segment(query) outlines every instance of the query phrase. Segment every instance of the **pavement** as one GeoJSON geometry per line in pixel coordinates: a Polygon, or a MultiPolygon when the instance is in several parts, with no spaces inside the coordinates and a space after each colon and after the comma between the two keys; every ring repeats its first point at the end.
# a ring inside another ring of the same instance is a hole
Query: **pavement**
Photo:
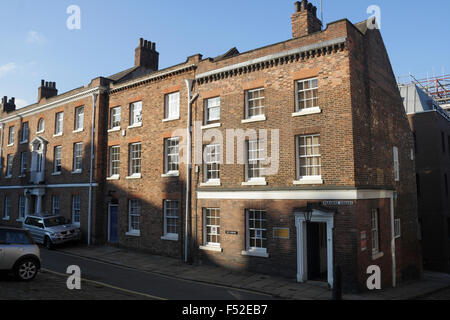
{"type": "MultiPolygon", "coordinates": [[[[331,300],[332,293],[327,284],[314,282],[298,283],[293,279],[246,272],[237,272],[214,266],[206,265],[189,265],[184,263],[179,259],[148,254],[127,249],[105,246],[93,246],[89,247],[77,246],[75,247],[65,247],[58,249],[64,253],[151,273],[186,280],[251,291],[257,293],[268,294],[278,298],[293,300],[331,300]]],[[[415,281],[402,284],[396,288],[390,288],[358,294],[347,294],[343,296],[343,300],[407,300],[416,299],[450,287],[450,274],[426,271],[422,280],[415,281]]]]}

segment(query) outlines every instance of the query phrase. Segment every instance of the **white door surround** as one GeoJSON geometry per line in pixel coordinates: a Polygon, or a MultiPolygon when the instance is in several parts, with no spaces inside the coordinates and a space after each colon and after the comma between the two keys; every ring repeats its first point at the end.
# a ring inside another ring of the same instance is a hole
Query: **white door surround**
{"type": "MultiPolygon", "coordinates": [[[[308,273],[307,266],[307,231],[305,218],[303,212],[295,212],[295,218],[297,233],[297,282],[306,282],[308,273]]],[[[325,212],[318,209],[314,209],[311,221],[312,222],[326,223],[327,229],[327,261],[328,283],[333,288],[333,240],[334,218],[334,212],[325,212]]]]}

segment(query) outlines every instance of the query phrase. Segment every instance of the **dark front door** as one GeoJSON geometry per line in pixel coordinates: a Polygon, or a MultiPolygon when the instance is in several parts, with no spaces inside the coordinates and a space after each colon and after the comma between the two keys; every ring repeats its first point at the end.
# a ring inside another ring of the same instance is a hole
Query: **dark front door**
{"type": "Polygon", "coordinates": [[[326,223],[307,223],[307,260],[308,276],[308,280],[327,281],[327,258],[326,254],[327,250],[326,237],[326,223]]]}
{"type": "Polygon", "coordinates": [[[118,205],[109,205],[109,242],[113,243],[117,243],[118,241],[118,205]]]}

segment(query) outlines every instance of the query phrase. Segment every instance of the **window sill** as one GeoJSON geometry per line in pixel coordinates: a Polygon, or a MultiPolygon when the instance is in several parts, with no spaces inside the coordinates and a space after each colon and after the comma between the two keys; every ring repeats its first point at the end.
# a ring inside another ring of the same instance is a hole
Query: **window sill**
{"type": "Polygon", "coordinates": [[[20,143],[21,145],[26,144],[30,141],[26,140],[25,141],[21,141],[20,143]]]}
{"type": "Polygon", "coordinates": [[[199,249],[201,250],[208,251],[219,252],[223,252],[223,250],[220,246],[216,246],[207,245],[203,246],[200,246],[199,249]]]}
{"type": "Polygon", "coordinates": [[[76,129],[78,130],[75,130],[71,133],[75,133],[73,134],[78,133],[84,132],[84,129],[76,129]]]}
{"type": "Polygon", "coordinates": [[[110,177],[109,176],[106,180],[108,181],[115,180],[120,180],[120,175],[115,175],[110,177]]]}
{"type": "MultiPolygon", "coordinates": [[[[140,174],[134,174],[134,175],[126,177],[126,180],[141,179],[142,179],[142,175],[140,174]]],[[[117,180],[119,179],[115,179],[113,180],[117,180]]]]}
{"type": "Polygon", "coordinates": [[[296,185],[315,185],[322,184],[324,183],[323,179],[319,178],[305,178],[307,177],[303,178],[302,179],[293,181],[293,184],[296,185]]]}
{"type": "Polygon", "coordinates": [[[24,222],[24,218],[18,218],[20,219],[16,219],[16,222],[24,222]]]}
{"type": "Polygon", "coordinates": [[[59,176],[63,173],[59,172],[56,172],[52,173],[52,176],[59,176]]]}
{"type": "Polygon", "coordinates": [[[131,231],[129,232],[128,232],[124,235],[131,237],[140,237],[140,231],[131,231]]]}
{"type": "Polygon", "coordinates": [[[27,177],[26,174],[22,174],[17,177],[19,178],[26,178],[27,177]]]}
{"type": "Polygon", "coordinates": [[[221,186],[221,181],[219,180],[215,180],[217,181],[208,181],[200,184],[200,187],[218,186],[221,186]]]}
{"type": "Polygon", "coordinates": [[[119,127],[114,128],[110,129],[106,132],[110,133],[114,132],[118,132],[122,129],[119,127]]]}
{"type": "Polygon", "coordinates": [[[258,180],[250,180],[242,183],[242,186],[266,186],[268,184],[266,180],[265,179],[262,179],[258,180]]]}
{"type": "Polygon", "coordinates": [[[245,119],[240,122],[243,124],[257,122],[266,121],[267,119],[265,115],[261,116],[256,116],[251,118],[245,119]]]}
{"type": "Polygon", "coordinates": [[[269,258],[269,254],[264,250],[258,251],[260,250],[256,251],[250,250],[252,251],[243,251],[240,253],[244,256],[252,256],[256,257],[269,258]]]}
{"type": "Polygon", "coordinates": [[[45,130],[41,131],[36,132],[36,134],[41,134],[45,132],[45,130]]]}
{"type": "Polygon", "coordinates": [[[12,176],[5,176],[5,179],[12,179],[12,176]]]}
{"type": "Polygon", "coordinates": [[[63,136],[62,132],[61,134],[54,134],[53,137],[59,137],[63,136]]]}
{"type": "Polygon", "coordinates": [[[171,172],[164,174],[161,175],[162,178],[174,177],[178,177],[180,176],[179,171],[175,172],[171,172]]]}
{"type": "Polygon", "coordinates": [[[135,124],[128,126],[128,129],[138,128],[142,127],[142,123],[138,123],[140,124],[135,124]]]}
{"type": "Polygon", "coordinates": [[[9,221],[10,219],[10,217],[5,217],[1,220],[5,221],[9,221]]]}
{"type": "Polygon", "coordinates": [[[178,117],[169,118],[165,119],[162,120],[163,123],[174,121],[180,120],[180,119],[179,115],[178,117]]]}
{"type": "Polygon", "coordinates": [[[163,237],[162,235],[161,240],[170,241],[178,241],[179,239],[179,238],[178,234],[169,234],[164,236],[163,237]]]}
{"type": "Polygon", "coordinates": [[[211,124],[204,125],[200,128],[203,130],[207,130],[208,129],[221,127],[223,125],[220,123],[213,123],[211,124]]]}
{"type": "Polygon", "coordinates": [[[82,173],[81,169],[80,171],[73,171],[70,173],[74,175],[77,174],[81,174],[82,173]]]}
{"type": "Polygon", "coordinates": [[[297,117],[309,115],[315,114],[319,114],[323,112],[322,111],[320,108],[321,107],[314,107],[310,108],[307,108],[297,112],[293,113],[292,112],[292,117],[297,117]]]}
{"type": "Polygon", "coordinates": [[[14,146],[14,142],[13,144],[8,144],[7,147],[13,147],[14,146]]]}
{"type": "Polygon", "coordinates": [[[372,257],[372,261],[374,261],[383,257],[384,257],[384,253],[382,252],[378,252],[380,253],[373,254],[372,257]]]}

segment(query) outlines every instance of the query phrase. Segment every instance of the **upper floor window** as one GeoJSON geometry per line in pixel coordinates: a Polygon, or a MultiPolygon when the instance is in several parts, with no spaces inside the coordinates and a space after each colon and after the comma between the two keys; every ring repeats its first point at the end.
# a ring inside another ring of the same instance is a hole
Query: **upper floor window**
{"type": "Polygon", "coordinates": [[[264,88],[258,88],[260,89],[255,89],[246,91],[245,98],[246,102],[245,113],[245,118],[248,119],[262,117],[264,116],[264,109],[265,97],[264,88]]]}
{"type": "Polygon", "coordinates": [[[313,78],[304,80],[296,81],[295,85],[296,89],[296,112],[301,111],[304,109],[319,107],[318,98],[318,78],[313,78]]]}
{"type": "Polygon", "coordinates": [[[257,180],[264,179],[263,170],[264,172],[263,163],[264,162],[263,151],[264,141],[258,140],[252,140],[247,142],[246,172],[246,181],[257,180]]]}
{"type": "Polygon", "coordinates": [[[37,131],[37,133],[41,133],[44,132],[45,128],[45,120],[42,118],[40,118],[38,122],[37,131]]]}
{"type": "Polygon", "coordinates": [[[22,176],[26,175],[27,165],[27,152],[22,152],[21,155],[20,173],[21,177],[22,176]]]}
{"type": "Polygon", "coordinates": [[[83,144],[81,143],[76,143],[74,144],[73,159],[73,171],[74,173],[78,173],[82,171],[82,150],[83,144]]]}
{"type": "Polygon", "coordinates": [[[75,131],[79,131],[83,130],[84,126],[84,108],[82,105],[81,107],[77,107],[75,110],[75,124],[74,129],[75,131]]]}
{"type": "Polygon", "coordinates": [[[13,161],[13,156],[14,155],[10,154],[8,155],[7,156],[6,174],[6,177],[12,177],[13,161]]]}
{"type": "Polygon", "coordinates": [[[321,179],[321,163],[320,140],[320,135],[304,135],[296,137],[297,153],[297,180],[308,179],[315,179],[313,178],[321,179]]]}
{"type": "Polygon", "coordinates": [[[61,173],[62,169],[62,146],[56,146],[54,149],[54,173],[61,173]]]}
{"type": "Polygon", "coordinates": [[[137,176],[141,174],[141,143],[135,143],[130,145],[130,176],[137,176]]]}
{"type": "Polygon", "coordinates": [[[204,112],[205,124],[208,124],[213,123],[217,121],[220,121],[220,109],[221,99],[220,97],[216,97],[214,98],[210,98],[205,100],[205,108],[204,112]]]}
{"type": "Polygon", "coordinates": [[[9,127],[8,144],[9,145],[13,145],[15,140],[15,128],[16,127],[13,126],[9,127]]]}
{"type": "Polygon", "coordinates": [[[115,107],[110,109],[110,129],[120,129],[121,125],[121,107],[115,107]]]}
{"type": "Polygon", "coordinates": [[[394,167],[394,175],[395,181],[400,181],[399,168],[399,155],[398,148],[396,147],[393,148],[394,167]]]}
{"type": "Polygon", "coordinates": [[[169,120],[172,119],[179,119],[179,115],[180,109],[179,111],[180,105],[180,92],[176,92],[165,95],[165,119],[169,120]]]}
{"type": "Polygon", "coordinates": [[[63,133],[63,112],[58,112],[60,113],[56,113],[55,120],[55,135],[62,135],[63,133]]]}
{"type": "Polygon", "coordinates": [[[111,146],[110,149],[110,177],[119,176],[120,174],[120,146],[111,146]]]}
{"type": "Polygon", "coordinates": [[[135,102],[130,105],[130,126],[138,126],[142,124],[142,102],[135,102]]]}
{"type": "Polygon", "coordinates": [[[165,139],[165,166],[164,170],[165,174],[174,174],[178,173],[179,167],[179,139],[180,138],[176,137],[175,138],[171,138],[165,139]]]}
{"type": "Polygon", "coordinates": [[[215,144],[213,145],[206,145],[204,152],[204,182],[220,182],[220,161],[221,163],[220,144],[215,144]]]}
{"type": "Polygon", "coordinates": [[[24,122],[22,125],[21,140],[22,143],[24,143],[28,142],[29,138],[29,124],[28,122],[24,122]]]}

